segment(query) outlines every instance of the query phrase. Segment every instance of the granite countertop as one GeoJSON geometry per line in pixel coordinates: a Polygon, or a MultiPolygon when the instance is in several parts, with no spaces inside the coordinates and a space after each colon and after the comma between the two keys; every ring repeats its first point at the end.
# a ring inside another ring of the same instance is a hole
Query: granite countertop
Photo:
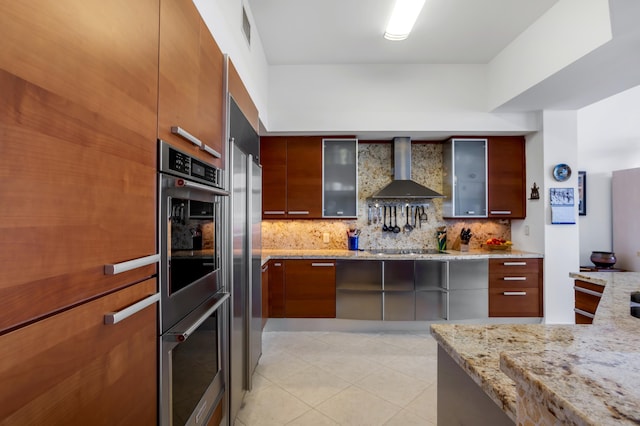
{"type": "Polygon", "coordinates": [[[443,253],[429,254],[383,254],[375,253],[365,250],[361,251],[349,250],[284,250],[262,249],[262,259],[263,263],[273,258],[292,259],[320,258],[331,259],[361,259],[365,260],[406,259],[460,260],[465,259],[498,258],[542,258],[543,254],[514,250],[497,251],[481,250],[471,250],[467,252],[463,252],[454,250],[447,250],[443,253]]]}
{"type": "Polygon", "coordinates": [[[593,325],[468,325],[440,324],[432,325],[432,333],[443,348],[515,422],[516,418],[516,384],[537,394],[537,401],[557,417],[562,424],[601,425],[640,424],[640,349],[640,320],[629,315],[629,294],[640,289],[640,273],[607,273],[570,274],[575,278],[604,285],[603,296],[596,312],[593,325]]]}

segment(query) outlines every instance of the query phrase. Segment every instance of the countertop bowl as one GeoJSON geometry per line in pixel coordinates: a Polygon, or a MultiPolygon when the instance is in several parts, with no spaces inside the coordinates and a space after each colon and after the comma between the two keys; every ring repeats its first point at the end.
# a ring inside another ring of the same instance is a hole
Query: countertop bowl
{"type": "Polygon", "coordinates": [[[506,250],[511,248],[513,246],[510,244],[485,244],[485,248],[486,247],[490,250],[506,250]]]}
{"type": "Polygon", "coordinates": [[[608,268],[612,267],[616,262],[617,260],[614,252],[610,252],[598,251],[593,251],[590,257],[590,259],[597,267],[608,268]]]}

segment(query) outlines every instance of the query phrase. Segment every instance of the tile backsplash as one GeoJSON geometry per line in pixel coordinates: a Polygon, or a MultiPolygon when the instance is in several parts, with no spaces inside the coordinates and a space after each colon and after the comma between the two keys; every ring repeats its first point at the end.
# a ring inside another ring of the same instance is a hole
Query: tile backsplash
{"type": "MultiPolygon", "coordinates": [[[[448,235],[448,248],[452,247],[462,228],[470,228],[473,235],[469,248],[478,248],[487,238],[498,237],[510,239],[510,222],[502,220],[443,220],[442,215],[442,200],[434,199],[424,206],[428,219],[411,231],[396,233],[382,231],[382,222],[368,224],[368,198],[393,180],[392,143],[359,143],[358,148],[358,218],[351,220],[270,220],[262,222],[262,246],[266,249],[347,249],[347,232],[350,227],[360,229],[359,248],[437,248],[437,239],[436,235],[438,227],[446,226],[448,235]],[[328,243],[323,242],[328,235],[328,243]]],[[[442,145],[438,143],[412,143],[412,180],[430,188],[438,192],[442,192],[442,145]]],[[[406,222],[405,209],[400,207],[397,212],[398,226],[402,228],[406,222]]]]}

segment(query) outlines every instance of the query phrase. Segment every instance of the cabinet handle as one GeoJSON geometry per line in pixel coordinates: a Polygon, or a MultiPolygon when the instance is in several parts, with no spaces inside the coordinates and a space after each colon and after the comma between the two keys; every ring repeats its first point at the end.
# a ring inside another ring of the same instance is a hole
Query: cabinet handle
{"type": "Polygon", "coordinates": [[[476,213],[475,212],[475,211],[468,211],[464,213],[469,214],[471,215],[476,213]]]}
{"type": "Polygon", "coordinates": [[[274,266],[278,267],[282,266],[282,263],[274,263],[274,266]]]}
{"type": "Polygon", "coordinates": [[[311,266],[314,267],[333,267],[334,265],[334,263],[312,263],[311,266]]]}
{"type": "Polygon", "coordinates": [[[285,213],[285,211],[264,211],[263,214],[268,215],[284,215],[285,213]]]}
{"type": "Polygon", "coordinates": [[[112,312],[104,315],[104,324],[110,325],[114,325],[131,316],[137,313],[160,300],[160,293],[158,292],[143,299],[121,310],[116,312],[112,312]]]}
{"type": "Polygon", "coordinates": [[[114,275],[149,265],[159,262],[160,258],[160,253],[152,255],[127,261],[115,264],[108,264],[104,266],[104,275],[114,275]]]}
{"type": "Polygon", "coordinates": [[[579,314],[592,319],[595,318],[595,315],[589,312],[576,308],[574,308],[574,312],[578,313],[579,314]]]}
{"type": "Polygon", "coordinates": [[[525,281],[528,279],[525,277],[503,277],[503,280],[506,281],[525,281]]]}
{"type": "Polygon", "coordinates": [[[178,126],[172,126],[171,129],[171,133],[179,136],[202,149],[203,143],[203,142],[199,140],[199,139],[180,127],[178,126]]]}
{"type": "Polygon", "coordinates": [[[509,215],[513,212],[509,211],[490,211],[490,214],[501,215],[509,215]]]}
{"type": "Polygon", "coordinates": [[[503,262],[503,265],[506,266],[526,266],[527,264],[527,262],[503,262]]]}
{"type": "Polygon", "coordinates": [[[204,143],[201,147],[201,149],[216,158],[221,158],[221,154],[217,151],[205,144],[204,143]]]}
{"type": "Polygon", "coordinates": [[[502,293],[505,296],[525,296],[528,294],[524,291],[506,291],[502,293]]]}
{"type": "Polygon", "coordinates": [[[288,214],[295,215],[308,215],[309,213],[309,211],[288,211],[288,214]]]}
{"type": "Polygon", "coordinates": [[[578,286],[573,286],[574,290],[580,292],[590,295],[595,296],[601,298],[603,294],[603,293],[598,292],[588,289],[583,288],[578,286]]]}

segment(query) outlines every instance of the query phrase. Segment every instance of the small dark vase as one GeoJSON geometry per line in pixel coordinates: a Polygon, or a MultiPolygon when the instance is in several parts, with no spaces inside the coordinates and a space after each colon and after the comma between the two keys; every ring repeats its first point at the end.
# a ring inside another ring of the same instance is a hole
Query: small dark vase
{"type": "Polygon", "coordinates": [[[615,264],[617,260],[615,256],[615,253],[611,252],[597,251],[593,251],[590,257],[590,259],[596,267],[607,268],[611,268],[615,264]]]}

